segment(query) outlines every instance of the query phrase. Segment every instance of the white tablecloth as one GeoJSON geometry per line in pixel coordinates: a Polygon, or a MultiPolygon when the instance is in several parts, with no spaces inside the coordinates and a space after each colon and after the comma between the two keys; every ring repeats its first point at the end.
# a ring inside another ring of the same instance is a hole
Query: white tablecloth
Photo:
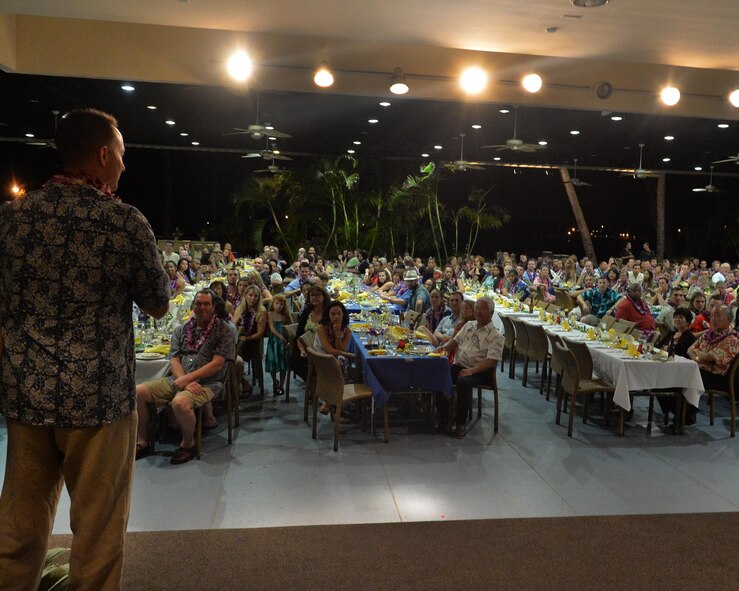
{"type": "Polygon", "coordinates": [[[165,358],[164,359],[150,360],[144,360],[136,359],[136,384],[140,384],[149,381],[157,379],[169,375],[170,371],[170,364],[169,359],[165,358]]]}
{"type": "MultiPolygon", "coordinates": [[[[542,326],[546,330],[565,338],[586,343],[593,359],[593,372],[603,379],[615,385],[614,403],[628,411],[632,409],[629,392],[662,388],[681,388],[686,401],[698,408],[700,396],[705,391],[698,365],[693,360],[677,357],[667,362],[643,359],[634,359],[627,356],[624,350],[607,348],[604,344],[587,340],[584,334],[578,331],[564,332],[560,326],[554,327],[537,320],[535,316],[517,313],[527,324],[542,326]]],[[[499,331],[504,332],[499,319],[500,326],[499,331]]],[[[501,310],[502,315],[506,315],[506,310],[501,310]]]]}

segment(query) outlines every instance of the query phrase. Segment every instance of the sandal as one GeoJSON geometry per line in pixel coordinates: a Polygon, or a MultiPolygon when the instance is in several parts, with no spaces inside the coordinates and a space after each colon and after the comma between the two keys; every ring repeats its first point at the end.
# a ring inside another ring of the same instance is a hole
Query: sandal
{"type": "Polygon", "coordinates": [[[208,432],[217,428],[218,426],[218,422],[216,421],[217,422],[213,425],[207,425],[203,424],[202,428],[203,432],[208,432]]]}
{"type": "Polygon", "coordinates": [[[195,455],[194,448],[185,448],[179,447],[175,452],[169,462],[174,465],[182,464],[194,459],[195,455]]]}
{"type": "Polygon", "coordinates": [[[148,456],[151,452],[149,445],[145,445],[137,442],[135,453],[135,459],[138,460],[148,456]]]}
{"type": "Polygon", "coordinates": [[[254,389],[253,385],[246,379],[242,379],[241,386],[241,393],[240,398],[245,399],[249,398],[252,394],[254,389]]]}
{"type": "Polygon", "coordinates": [[[329,406],[325,404],[324,404],[319,408],[318,412],[323,415],[328,415],[330,411],[331,411],[329,406]]]}

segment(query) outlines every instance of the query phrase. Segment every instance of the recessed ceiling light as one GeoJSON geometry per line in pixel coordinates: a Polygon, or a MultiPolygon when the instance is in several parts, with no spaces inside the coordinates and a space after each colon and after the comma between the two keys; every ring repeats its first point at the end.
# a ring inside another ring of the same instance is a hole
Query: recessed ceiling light
{"type": "Polygon", "coordinates": [[[729,124],[725,123],[721,123],[716,126],[719,128],[724,129],[729,128],[729,124]]]}
{"type": "Polygon", "coordinates": [[[391,103],[386,101],[383,101],[378,104],[383,107],[387,107],[391,106],[391,103]]]}
{"type": "Polygon", "coordinates": [[[729,96],[729,100],[731,104],[735,107],[739,107],[739,89],[736,89],[731,92],[729,96]]]}
{"type": "Polygon", "coordinates": [[[265,126],[265,130],[274,130],[274,126],[270,125],[271,124],[266,124],[265,126]]]}
{"type": "Polygon", "coordinates": [[[370,119],[369,118],[368,123],[372,124],[376,124],[380,121],[377,119],[370,119]]]}
{"type": "Polygon", "coordinates": [[[36,136],[32,133],[26,133],[25,136],[29,138],[33,138],[36,136]]]}
{"type": "Polygon", "coordinates": [[[601,7],[608,3],[608,0],[571,0],[571,3],[575,6],[583,8],[594,8],[601,7]]]}
{"type": "Polygon", "coordinates": [[[272,136],[268,136],[268,139],[271,141],[276,141],[277,139],[276,137],[272,136]]]}
{"type": "Polygon", "coordinates": [[[429,157],[429,154],[427,153],[422,153],[421,156],[425,158],[429,157]]]}
{"type": "Polygon", "coordinates": [[[349,154],[354,154],[355,152],[356,151],[352,149],[348,149],[347,152],[349,154]]]}
{"type": "Polygon", "coordinates": [[[150,110],[156,110],[157,108],[157,106],[153,105],[147,105],[147,107],[146,108],[150,110]]]}
{"type": "Polygon", "coordinates": [[[187,137],[189,134],[186,132],[182,132],[181,131],[180,136],[185,137],[187,137]]]}
{"type": "Polygon", "coordinates": [[[494,157],[493,160],[496,161],[500,161],[501,159],[501,157],[494,157]]]}
{"type": "Polygon", "coordinates": [[[201,143],[197,141],[193,141],[190,143],[194,146],[199,146],[200,144],[201,143]]]}
{"type": "Polygon", "coordinates": [[[674,136],[668,135],[666,136],[664,136],[664,140],[669,141],[673,141],[675,139],[674,136]]]}
{"type": "Polygon", "coordinates": [[[273,150],[273,154],[278,155],[281,153],[280,150],[274,149],[273,150]]]}
{"type": "Polygon", "coordinates": [[[694,166],[694,170],[697,171],[701,171],[704,169],[700,166],[696,166],[695,168],[694,166]]]}
{"type": "Polygon", "coordinates": [[[357,145],[361,145],[361,141],[356,140],[352,142],[354,143],[352,144],[357,145]]]}
{"type": "Polygon", "coordinates": [[[539,145],[544,146],[548,145],[548,142],[543,140],[538,142],[539,145]]]}
{"type": "Polygon", "coordinates": [[[499,113],[504,114],[506,114],[510,112],[510,110],[506,109],[501,109],[500,108],[499,113]]]}
{"type": "Polygon", "coordinates": [[[125,84],[121,86],[121,89],[127,92],[131,92],[135,90],[135,87],[129,84],[125,84]]]}
{"type": "Polygon", "coordinates": [[[622,121],[623,119],[623,117],[621,116],[615,115],[611,117],[612,122],[613,121],[622,121]]]}
{"type": "Polygon", "coordinates": [[[662,161],[665,162],[669,162],[672,160],[668,157],[664,157],[663,159],[662,157],[662,161]]]}
{"type": "Polygon", "coordinates": [[[483,127],[479,124],[472,124],[471,128],[478,130],[482,128],[483,127]]]}
{"type": "Polygon", "coordinates": [[[439,150],[443,149],[443,146],[441,145],[434,145],[434,149],[439,150]]]}
{"type": "Polygon", "coordinates": [[[169,119],[164,122],[168,125],[175,125],[175,121],[170,119],[169,119]]]}
{"type": "Polygon", "coordinates": [[[572,135],[579,135],[580,133],[580,131],[578,130],[571,130],[569,133],[572,135]]]}

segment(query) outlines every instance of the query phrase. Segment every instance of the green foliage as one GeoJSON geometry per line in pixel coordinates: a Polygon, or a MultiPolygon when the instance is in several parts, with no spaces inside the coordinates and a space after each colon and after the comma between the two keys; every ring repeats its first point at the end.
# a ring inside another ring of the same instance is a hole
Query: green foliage
{"type": "Polygon", "coordinates": [[[40,583],[38,587],[39,591],[66,591],[69,574],[69,564],[65,563],[61,564],[56,563],[57,559],[64,554],[70,551],[68,548],[54,548],[49,550],[46,555],[40,583]]]}
{"type": "Polygon", "coordinates": [[[252,178],[234,196],[236,215],[232,225],[240,238],[234,240],[257,252],[264,243],[275,243],[292,258],[298,245],[314,244],[329,258],[346,249],[364,249],[374,253],[383,252],[393,255],[399,252],[435,252],[439,261],[448,260],[450,249],[458,253],[460,230],[468,235],[466,249],[469,253],[477,242],[481,232],[498,228],[510,219],[509,214],[491,202],[490,192],[473,188],[462,207],[455,207],[453,190],[447,195],[439,194],[447,173],[432,162],[420,167],[416,173],[386,187],[369,190],[361,186],[357,159],[350,156],[341,156],[333,160],[322,160],[318,166],[283,174],[252,178]],[[447,235],[454,229],[454,243],[448,243],[447,235]]]}

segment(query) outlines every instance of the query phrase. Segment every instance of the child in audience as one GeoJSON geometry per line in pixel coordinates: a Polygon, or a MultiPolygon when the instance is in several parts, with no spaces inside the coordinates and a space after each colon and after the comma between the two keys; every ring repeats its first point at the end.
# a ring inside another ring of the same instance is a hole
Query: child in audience
{"type": "Polygon", "coordinates": [[[283,390],[288,362],[287,348],[289,343],[283,332],[284,325],[291,323],[287,310],[287,303],[285,297],[280,294],[274,294],[269,307],[268,316],[269,336],[266,355],[266,368],[272,377],[273,385],[273,396],[283,395],[283,390]],[[280,376],[278,382],[277,377],[278,371],[280,376]]]}

